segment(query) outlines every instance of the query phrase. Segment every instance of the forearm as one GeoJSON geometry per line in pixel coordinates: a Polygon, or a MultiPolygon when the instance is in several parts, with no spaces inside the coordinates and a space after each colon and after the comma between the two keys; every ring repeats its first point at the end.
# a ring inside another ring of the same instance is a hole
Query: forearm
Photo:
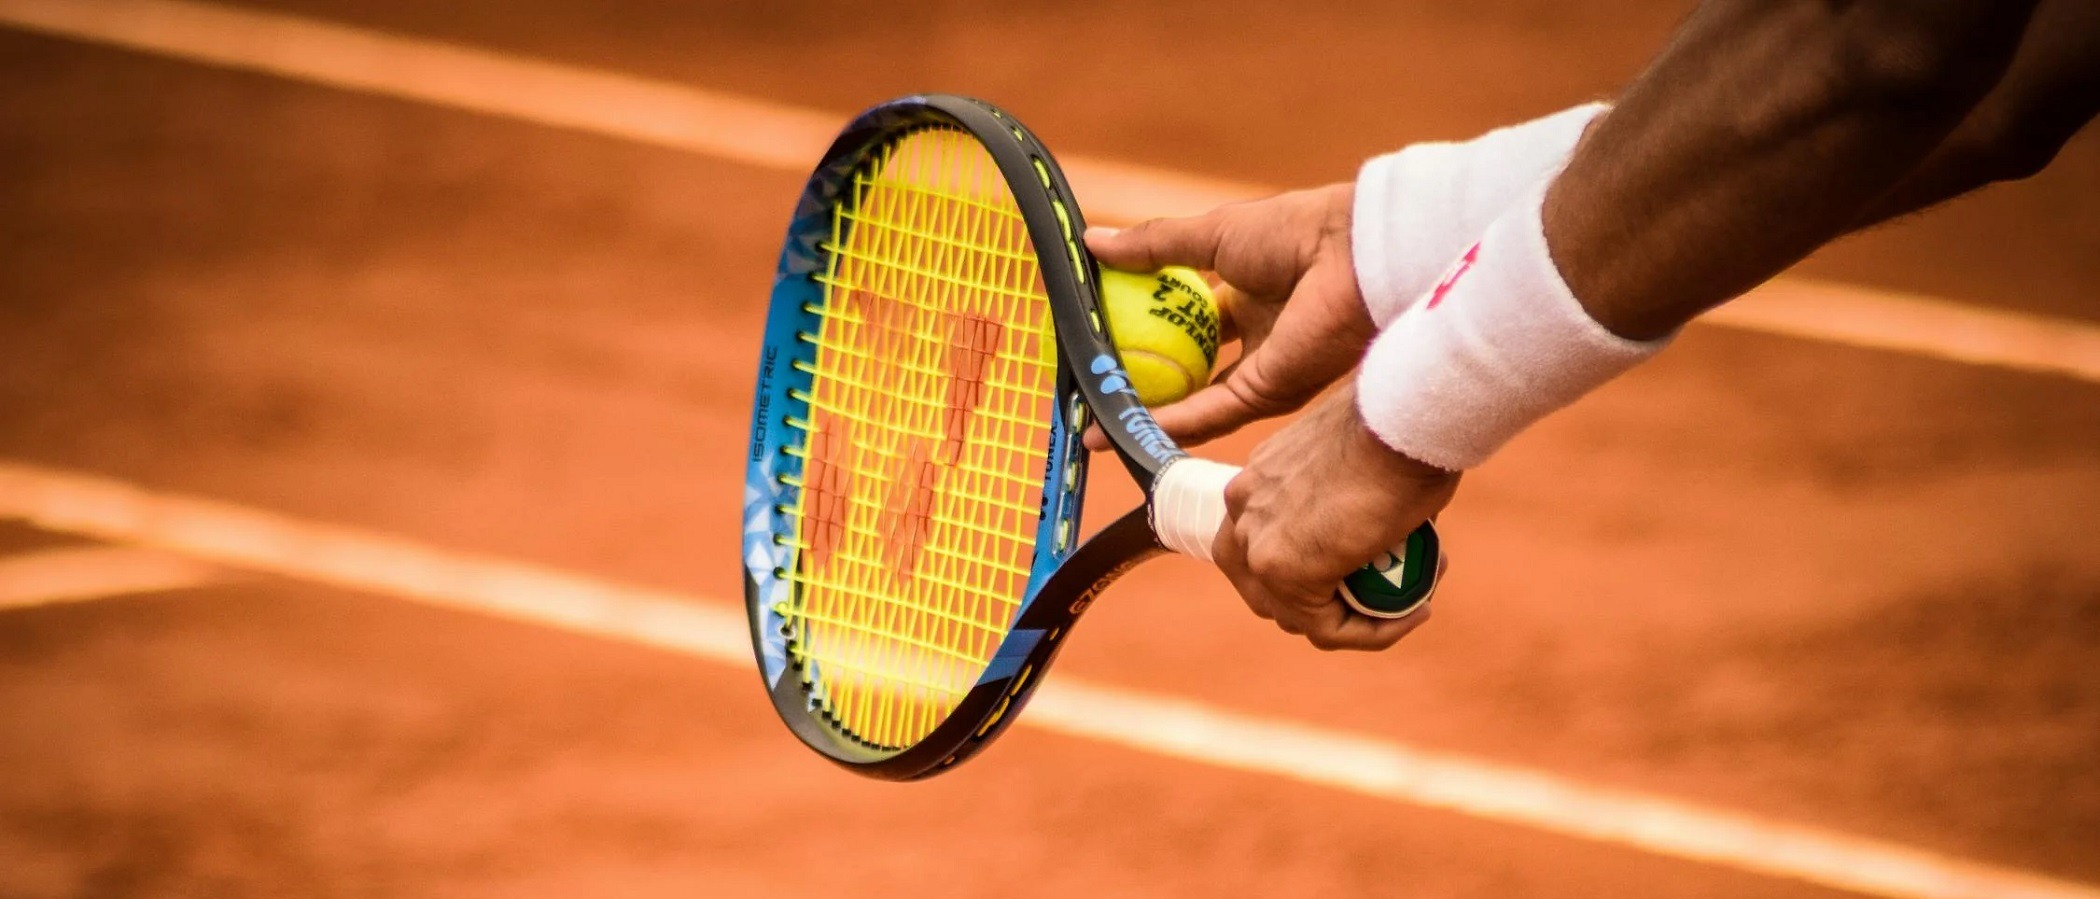
{"type": "Polygon", "coordinates": [[[1930,0],[1851,3],[1712,0],[1695,13],[1665,52],[1589,133],[1547,196],[1542,219],[1555,265],[1585,310],[1612,333],[1646,340],[1670,333],[1695,315],[1758,284],[1859,223],[1930,154],[2004,74],[2035,3],[2030,0],[1930,0]]]}
{"type": "Polygon", "coordinates": [[[1995,182],[2017,180],[2037,174],[2052,161],[2063,145],[2100,112],[2100,4],[2087,0],[2044,0],[2036,9],[2010,65],[2000,82],[1908,177],[1871,207],[1858,226],[1865,227],[1937,204],[1995,182]]]}

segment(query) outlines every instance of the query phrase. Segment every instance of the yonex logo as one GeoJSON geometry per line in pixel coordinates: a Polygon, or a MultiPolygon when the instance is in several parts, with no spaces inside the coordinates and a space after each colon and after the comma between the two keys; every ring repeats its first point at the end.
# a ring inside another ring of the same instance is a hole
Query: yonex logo
{"type": "Polygon", "coordinates": [[[1404,560],[1398,555],[1388,551],[1372,563],[1373,570],[1385,577],[1389,581],[1398,584],[1404,573],[1404,560]]]}
{"type": "Polygon", "coordinates": [[[1119,412],[1118,417],[1124,422],[1126,429],[1139,443],[1146,452],[1156,460],[1163,462],[1168,461],[1176,450],[1171,440],[1142,407],[1135,406],[1119,412]]]}
{"type": "Polygon", "coordinates": [[[1131,389],[1127,380],[1114,358],[1104,353],[1091,362],[1090,368],[1093,374],[1101,377],[1098,383],[1100,390],[1104,393],[1123,393],[1136,397],[1135,391],[1131,389]]]}
{"type": "MultiPolygon", "coordinates": [[[[1153,420],[1142,406],[1134,404],[1116,413],[1116,417],[1124,424],[1125,430],[1135,438],[1143,450],[1155,460],[1165,462],[1173,458],[1178,451],[1172,441],[1153,420]]],[[[1103,353],[1090,363],[1091,372],[1100,378],[1098,385],[1103,393],[1120,393],[1136,399],[1136,393],[1130,386],[1124,374],[1113,357],[1103,353]]]]}

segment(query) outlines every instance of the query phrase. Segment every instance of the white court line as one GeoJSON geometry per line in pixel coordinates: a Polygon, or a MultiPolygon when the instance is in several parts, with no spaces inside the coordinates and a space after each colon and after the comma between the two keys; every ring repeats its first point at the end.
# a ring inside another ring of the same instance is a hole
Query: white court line
{"type": "MultiPolygon", "coordinates": [[[[1018,723],[1216,767],[1255,772],[1744,871],[1897,899],[2100,899],[2100,888],[1864,838],[1627,791],[1587,785],[1547,773],[1415,748],[1395,741],[1221,709],[1182,699],[1087,682],[1061,673],[1047,682],[1018,723]]],[[[753,665],[747,625],[739,609],[714,599],[622,584],[505,559],[453,552],[367,531],[311,522],[231,504],[160,493],[104,478],[0,461],[0,518],[20,517],[42,528],[186,554],[214,563],[417,600],[678,651],[743,668],[753,665]]]]}
{"type": "Polygon", "coordinates": [[[0,609],[84,601],[205,586],[225,579],[223,570],[186,556],[140,547],[91,546],[59,548],[0,556],[0,609]]]}
{"type": "MultiPolygon", "coordinates": [[[[1045,689],[1022,722],[1213,765],[1256,771],[1731,867],[1885,896],[2100,899],[2100,889],[1838,834],[1569,782],[1550,775],[1417,750],[1396,743],[1248,716],[1061,677],[1045,689]]],[[[644,79],[299,18],[175,0],[0,0],[0,21],[25,29],[211,64],[687,150],[764,168],[801,172],[818,156],[843,116],[644,79]]],[[[740,613],[722,604],[513,562],[449,553],[397,539],[217,503],[150,494],[120,483],[16,466],[0,466],[0,509],[50,528],[175,550],[228,564],[562,627],[749,665],[745,624],[740,613]]],[[[1710,321],[1735,327],[2100,381],[2100,330],[2084,324],[1807,281],[1788,279],[1719,312],[1710,321]]],[[[1185,214],[1273,189],[1091,159],[1064,159],[1094,215],[1106,222],[1185,214]]]]}
{"type": "MultiPolygon", "coordinates": [[[[846,116],[664,82],[309,19],[181,0],[0,0],[0,24],[186,60],[670,147],[769,169],[803,172],[819,157],[846,116]]],[[[1914,296],[1800,279],[1781,279],[1701,319],[1709,324],[2100,382],[2100,327],[2069,320],[1979,308],[1914,296]]],[[[1275,189],[1078,156],[1063,156],[1064,163],[1093,218],[1112,223],[1199,212],[1223,203],[1273,193],[1275,189]]]]}

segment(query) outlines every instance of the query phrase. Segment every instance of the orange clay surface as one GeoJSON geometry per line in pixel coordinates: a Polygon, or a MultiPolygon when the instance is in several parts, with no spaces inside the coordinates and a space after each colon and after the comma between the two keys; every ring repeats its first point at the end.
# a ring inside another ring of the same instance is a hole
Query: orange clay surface
{"type": "MultiPolygon", "coordinates": [[[[0,458],[63,467],[736,602],[738,505],[755,340],[780,231],[801,178],[613,141],[0,30],[0,458]]],[[[1059,664],[1059,672],[2088,881],[2100,873],[2100,386],[1695,326],[1660,360],[1543,425],[1472,476],[1442,523],[1455,561],[1433,622],[1388,655],[1321,655],[1247,614],[1220,576],[1178,559],[1140,568],[1095,608],[1059,664]]],[[[0,611],[0,896],[1221,896],[1827,896],[1799,884],[1020,729],[967,768],[923,785],[866,783],[816,761],[777,724],[749,669],[286,580],[240,575],[218,587],[0,611]]],[[[1127,14],[1111,3],[933,4],[915,13],[827,1],[737,4],[298,2],[291,11],[838,110],[929,87],[1003,102],[1060,149],[1283,185],[1346,178],[1359,158],[1413,139],[1455,137],[1573,103],[1629,78],[1682,9],[1675,3],[1192,4],[1127,14]]],[[[2047,175],[1842,244],[1804,266],[1816,275],[2052,314],[2100,318],[2100,142],[2088,135],[2047,175]]],[[[0,520],[0,558],[79,540],[0,520]]],[[[1104,466],[1094,519],[1135,499],[1104,466]]],[[[1215,451],[1239,458],[1256,433],[1215,451]]]]}

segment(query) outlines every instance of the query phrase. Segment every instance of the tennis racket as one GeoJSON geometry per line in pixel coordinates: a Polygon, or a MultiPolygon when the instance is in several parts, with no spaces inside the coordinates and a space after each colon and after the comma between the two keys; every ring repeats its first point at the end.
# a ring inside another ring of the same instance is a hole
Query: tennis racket
{"type": "MultiPolygon", "coordinates": [[[[1083,217],[1054,158],[1023,125],[987,103],[946,94],[902,98],[865,111],[843,130],[811,176],[794,212],[770,300],[749,447],[743,540],[747,610],[762,677],[778,713],[803,742],[849,770],[902,781],[935,774],[974,754],[1012,722],[1082,612],[1117,576],[1168,549],[1205,559],[1225,516],[1223,491],[1238,468],[1189,457],[1161,430],[1135,396],[1098,308],[1096,264],[1082,243],[1083,217]],[[1150,499],[1082,542],[1077,539],[1088,457],[1078,437],[1089,421],[1099,424],[1120,461],[1150,499]]],[[[1360,614],[1400,618],[1422,607],[1434,587],[1440,564],[1437,534],[1426,524],[1385,557],[1348,577],[1340,594],[1360,614]]]]}

